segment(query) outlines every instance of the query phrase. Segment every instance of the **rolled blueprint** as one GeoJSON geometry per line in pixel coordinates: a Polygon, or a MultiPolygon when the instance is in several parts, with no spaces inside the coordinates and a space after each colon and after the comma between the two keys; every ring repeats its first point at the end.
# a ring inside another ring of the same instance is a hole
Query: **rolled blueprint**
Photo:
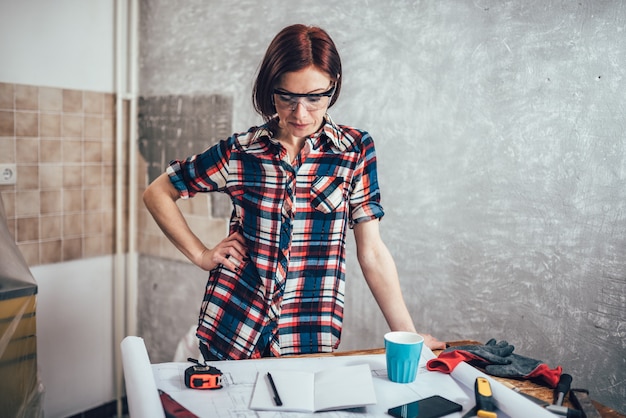
{"type": "Polygon", "coordinates": [[[555,418],[555,415],[544,408],[538,405],[483,373],[475,368],[464,362],[460,362],[451,373],[451,376],[458,382],[465,386],[473,393],[476,377],[482,377],[487,378],[491,386],[493,398],[497,407],[511,418],[526,418],[530,417],[537,418],[555,418]]]}
{"type": "Polygon", "coordinates": [[[135,336],[127,336],[121,343],[122,358],[126,387],[128,405],[130,416],[134,418],[165,418],[165,415],[153,374],[149,358],[143,339],[135,336]]]}

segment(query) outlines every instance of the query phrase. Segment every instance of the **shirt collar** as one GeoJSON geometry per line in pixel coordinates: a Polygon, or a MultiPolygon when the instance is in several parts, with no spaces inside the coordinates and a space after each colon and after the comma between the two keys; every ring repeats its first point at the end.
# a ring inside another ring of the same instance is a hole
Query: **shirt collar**
{"type": "MultiPolygon", "coordinates": [[[[343,131],[338,125],[334,123],[329,114],[327,113],[324,117],[324,123],[320,129],[310,137],[315,142],[326,139],[330,141],[333,147],[340,151],[345,151],[347,145],[341,140],[343,131]]],[[[252,144],[264,137],[268,138],[272,143],[277,143],[277,140],[275,139],[270,126],[277,123],[277,117],[274,118],[258,128],[254,133],[249,143],[252,144]]]]}
{"type": "Polygon", "coordinates": [[[338,125],[334,123],[330,116],[331,115],[326,114],[324,118],[325,122],[322,127],[314,136],[314,138],[325,136],[332,144],[337,150],[341,151],[345,151],[345,145],[342,140],[343,135],[343,131],[338,125]]]}

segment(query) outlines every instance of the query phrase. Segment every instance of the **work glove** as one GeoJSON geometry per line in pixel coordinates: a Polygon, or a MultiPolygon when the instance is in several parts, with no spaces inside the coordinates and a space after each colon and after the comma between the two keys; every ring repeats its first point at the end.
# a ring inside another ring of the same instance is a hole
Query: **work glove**
{"type": "Polygon", "coordinates": [[[540,361],[513,353],[508,358],[511,364],[494,364],[485,366],[485,372],[490,375],[507,378],[512,378],[535,379],[542,380],[547,383],[550,387],[555,388],[559,381],[562,371],[561,365],[554,369],[550,369],[548,365],[540,361]]]}
{"type": "Polygon", "coordinates": [[[474,366],[484,369],[487,374],[500,377],[524,379],[538,379],[543,381],[553,388],[557,386],[562,370],[561,366],[551,369],[541,361],[518,355],[513,353],[514,347],[505,341],[496,342],[495,338],[491,339],[484,345],[471,345],[451,347],[445,350],[436,358],[430,360],[427,364],[428,370],[446,373],[450,374],[460,362],[464,361],[474,366]]]}
{"type": "Polygon", "coordinates": [[[510,364],[508,357],[514,352],[514,346],[503,340],[498,343],[495,339],[491,339],[484,345],[470,345],[456,346],[448,348],[441,353],[438,358],[432,360],[426,365],[434,370],[446,373],[450,373],[460,362],[465,361],[475,366],[483,368],[488,365],[493,364],[503,365],[510,364]]]}

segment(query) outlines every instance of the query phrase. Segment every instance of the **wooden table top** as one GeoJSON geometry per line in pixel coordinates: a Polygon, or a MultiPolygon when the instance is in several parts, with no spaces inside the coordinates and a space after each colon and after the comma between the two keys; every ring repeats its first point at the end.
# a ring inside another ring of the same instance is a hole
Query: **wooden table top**
{"type": "MultiPolygon", "coordinates": [[[[551,404],[553,401],[553,389],[532,382],[527,380],[508,379],[491,376],[491,377],[509,387],[518,391],[535,397],[545,401],[551,404]]],[[[341,352],[336,352],[328,355],[334,356],[355,355],[383,354],[385,352],[384,348],[379,348],[375,349],[356,350],[341,352]]],[[[603,418],[626,418],[626,417],[613,409],[605,406],[593,400],[592,401],[603,418]]],[[[447,343],[450,346],[455,346],[475,344],[482,344],[479,342],[466,340],[464,341],[456,341],[447,343]]],[[[568,407],[573,408],[568,396],[566,396],[563,405],[568,407]]],[[[442,350],[434,350],[434,355],[439,355],[442,350]]]]}

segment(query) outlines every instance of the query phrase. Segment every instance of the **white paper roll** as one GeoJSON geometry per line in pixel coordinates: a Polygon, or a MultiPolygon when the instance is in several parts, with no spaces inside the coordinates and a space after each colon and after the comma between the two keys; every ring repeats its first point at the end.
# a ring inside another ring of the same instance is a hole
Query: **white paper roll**
{"type": "Polygon", "coordinates": [[[126,386],[127,398],[130,416],[134,418],[165,418],[165,414],[163,408],[155,382],[149,358],[143,338],[134,336],[127,336],[121,343],[121,349],[123,366],[126,386]]]}
{"type": "Polygon", "coordinates": [[[497,407],[511,418],[526,418],[530,417],[537,418],[555,418],[555,415],[537,404],[519,394],[466,363],[461,361],[450,374],[453,378],[468,388],[473,392],[475,381],[477,377],[483,377],[487,378],[491,386],[493,398],[497,407]]]}

